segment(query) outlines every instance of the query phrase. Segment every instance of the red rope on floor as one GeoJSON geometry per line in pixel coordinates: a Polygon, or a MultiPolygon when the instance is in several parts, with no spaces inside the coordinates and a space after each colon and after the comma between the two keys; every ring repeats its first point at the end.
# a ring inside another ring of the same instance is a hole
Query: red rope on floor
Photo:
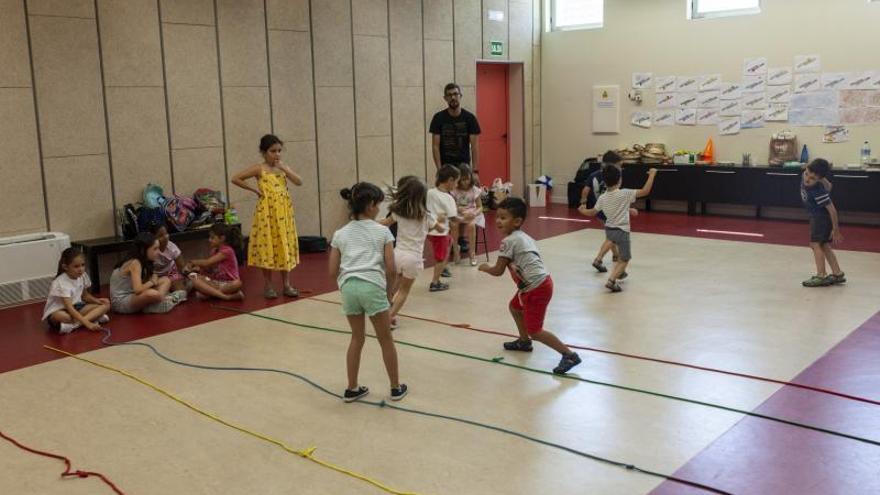
{"type": "MultiPolygon", "coordinates": [[[[614,351],[581,345],[565,344],[570,348],[595,352],[670,365],[708,372],[717,373],[792,387],[874,405],[880,405],[880,401],[872,399],[849,394],[829,389],[745,373],[720,369],[658,358],[614,351]]],[[[399,313],[398,316],[447,326],[464,330],[508,337],[518,338],[518,335],[499,331],[478,328],[466,323],[452,323],[434,319],[399,313]]],[[[341,303],[312,297],[310,300],[338,305],[341,303]]]]}
{"type": "Polygon", "coordinates": [[[101,473],[80,470],[72,471],[71,462],[67,457],[60,455],[38,450],[24,445],[0,431],[0,437],[8,441],[17,447],[28,452],[38,455],[63,461],[65,464],[65,470],[61,475],[62,478],[67,477],[77,477],[81,478],[96,477],[100,479],[112,489],[117,495],[126,495],[116,485],[101,473]]]}

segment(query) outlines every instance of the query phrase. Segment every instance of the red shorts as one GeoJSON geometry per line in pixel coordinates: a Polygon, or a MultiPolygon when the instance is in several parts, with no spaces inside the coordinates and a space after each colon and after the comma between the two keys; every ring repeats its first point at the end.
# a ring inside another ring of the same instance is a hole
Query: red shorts
{"type": "Polygon", "coordinates": [[[522,311],[527,332],[531,335],[539,333],[543,330],[544,321],[547,309],[553,294],[553,281],[549,275],[538,287],[527,292],[517,292],[510,302],[510,308],[518,311],[522,311]]]}
{"type": "Polygon", "coordinates": [[[442,262],[446,260],[451,246],[451,237],[448,235],[437,236],[429,235],[428,238],[432,247],[434,261],[438,263],[442,262]]]}

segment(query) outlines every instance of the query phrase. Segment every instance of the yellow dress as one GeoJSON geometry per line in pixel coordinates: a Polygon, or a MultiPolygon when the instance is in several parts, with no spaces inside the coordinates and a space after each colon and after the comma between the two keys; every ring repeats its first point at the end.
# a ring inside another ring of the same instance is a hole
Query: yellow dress
{"type": "Polygon", "coordinates": [[[294,211],[284,175],[262,171],[258,181],[258,186],[262,195],[258,201],[251,230],[248,251],[248,265],[266,269],[289,271],[299,264],[298,238],[294,218],[294,211]]]}

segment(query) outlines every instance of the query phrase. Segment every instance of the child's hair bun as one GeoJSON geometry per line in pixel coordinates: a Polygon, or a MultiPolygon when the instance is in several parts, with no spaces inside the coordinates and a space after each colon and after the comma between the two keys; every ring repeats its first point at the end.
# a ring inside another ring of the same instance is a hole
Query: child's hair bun
{"type": "Polygon", "coordinates": [[[350,200],[352,196],[352,192],[350,188],[345,188],[339,191],[342,198],[346,200],[350,200]]]}

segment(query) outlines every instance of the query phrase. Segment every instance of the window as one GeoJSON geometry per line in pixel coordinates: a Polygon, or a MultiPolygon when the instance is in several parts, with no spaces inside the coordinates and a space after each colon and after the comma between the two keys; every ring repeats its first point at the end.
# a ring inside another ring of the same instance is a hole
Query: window
{"type": "Polygon", "coordinates": [[[690,4],[689,15],[692,19],[719,17],[739,15],[756,14],[761,12],[760,0],[689,0],[690,4]]]}
{"type": "Polygon", "coordinates": [[[604,13],[604,0],[549,0],[550,13],[549,20],[549,30],[554,31],[585,29],[594,29],[603,27],[604,13]]]}

